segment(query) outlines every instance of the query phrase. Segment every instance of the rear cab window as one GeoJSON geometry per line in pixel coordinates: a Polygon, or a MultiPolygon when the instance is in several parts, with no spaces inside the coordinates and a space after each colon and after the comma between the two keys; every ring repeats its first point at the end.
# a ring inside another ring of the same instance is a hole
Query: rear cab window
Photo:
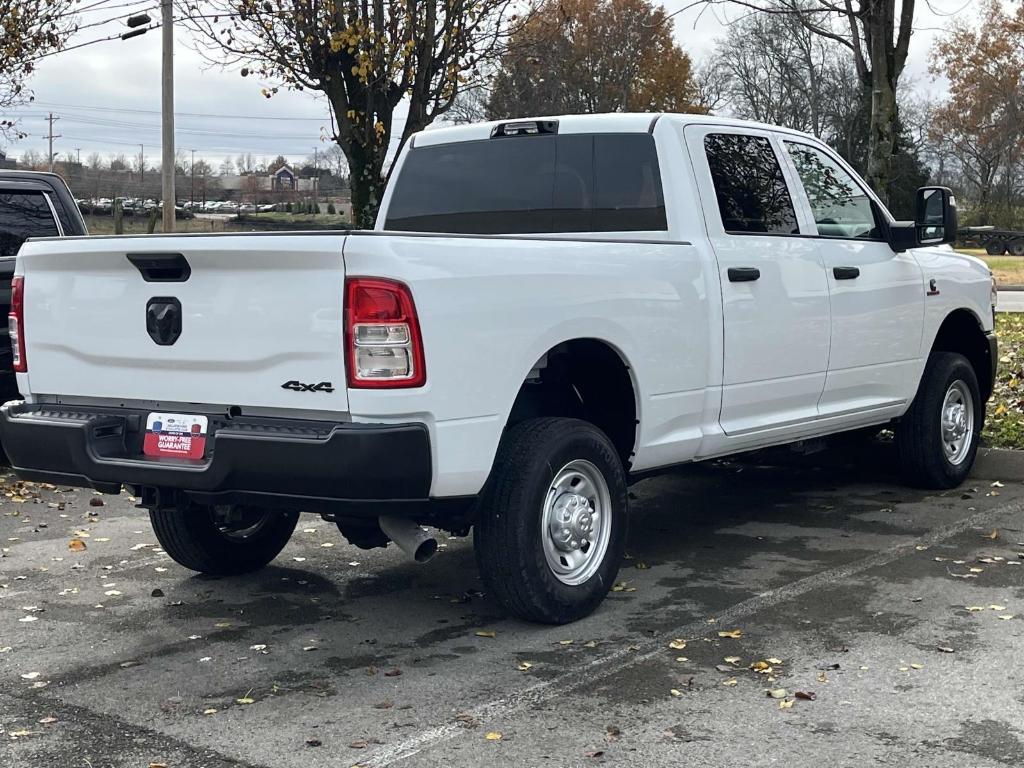
{"type": "Polygon", "coordinates": [[[47,237],[59,235],[59,230],[48,199],[42,191],[15,191],[0,189],[0,257],[15,256],[25,240],[31,237],[47,237]]]}
{"type": "Polygon", "coordinates": [[[800,232],[796,213],[782,168],[769,140],[765,137],[735,133],[711,133],[704,137],[704,148],[712,178],[723,228],[727,234],[795,235],[800,232]]]}
{"type": "Polygon", "coordinates": [[[403,163],[386,213],[386,230],[470,234],[520,234],[664,231],[667,225],[660,171],[653,137],[645,133],[508,136],[411,148],[403,163]]]}

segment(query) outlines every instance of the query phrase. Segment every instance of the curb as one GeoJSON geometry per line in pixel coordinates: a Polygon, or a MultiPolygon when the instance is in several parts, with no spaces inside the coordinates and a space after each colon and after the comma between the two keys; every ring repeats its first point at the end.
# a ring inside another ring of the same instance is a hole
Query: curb
{"type": "Polygon", "coordinates": [[[1024,285],[1017,284],[1009,285],[997,284],[997,290],[1002,291],[1015,292],[1024,291],[1024,285]]]}
{"type": "Polygon", "coordinates": [[[1024,451],[981,447],[978,451],[970,476],[977,479],[994,480],[1024,481],[1024,451]]]}

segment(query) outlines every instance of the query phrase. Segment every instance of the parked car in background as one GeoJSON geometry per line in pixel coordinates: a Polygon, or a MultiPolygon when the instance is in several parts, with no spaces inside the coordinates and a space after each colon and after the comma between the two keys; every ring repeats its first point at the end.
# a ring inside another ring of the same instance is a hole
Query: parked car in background
{"type": "Polygon", "coordinates": [[[79,235],[87,235],[87,230],[78,206],[63,179],[54,174],[24,171],[0,171],[0,402],[18,395],[13,366],[8,324],[8,314],[11,302],[11,282],[15,269],[15,258],[21,246],[27,238],[79,235]]]}
{"type": "Polygon", "coordinates": [[[555,624],[578,619],[596,608],[615,581],[626,543],[629,482],[677,465],[856,430],[893,428],[900,465],[910,483],[947,489],[965,480],[975,457],[997,361],[991,272],[983,262],[947,247],[957,234],[956,202],[946,187],[920,188],[915,221],[897,222],[846,162],[816,138],[786,129],[701,115],[614,114],[519,120],[436,129],[411,136],[384,195],[374,232],[66,239],[30,243],[17,262],[25,293],[15,318],[25,343],[18,350],[26,401],[0,407],[0,434],[19,477],[116,493],[126,484],[149,511],[157,539],[175,561],[197,571],[229,575],[263,567],[285,547],[301,512],[320,513],[357,546],[385,546],[390,539],[421,561],[438,547],[420,525],[473,535],[478,565],[489,594],[518,617],[555,624]]]}

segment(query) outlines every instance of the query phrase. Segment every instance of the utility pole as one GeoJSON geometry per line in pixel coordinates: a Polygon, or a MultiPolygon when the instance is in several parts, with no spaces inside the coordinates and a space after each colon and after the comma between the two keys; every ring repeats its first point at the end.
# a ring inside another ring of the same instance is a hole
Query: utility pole
{"type": "Polygon", "coordinates": [[[195,196],[195,149],[190,150],[191,154],[190,173],[191,171],[191,191],[190,196],[191,206],[194,210],[195,196]]]}
{"type": "Polygon", "coordinates": [[[76,153],[77,157],[77,163],[80,167],[81,163],[81,158],[80,154],[81,152],[81,148],[75,148],[76,153]]]}
{"type": "Polygon", "coordinates": [[[174,113],[173,54],[174,37],[173,33],[173,0],[161,0],[162,61],[162,182],[163,212],[163,233],[174,232],[176,200],[175,188],[174,113]]]}
{"type": "Polygon", "coordinates": [[[47,119],[49,126],[49,132],[46,138],[48,139],[48,162],[49,172],[53,174],[54,168],[54,161],[53,140],[62,136],[53,134],[53,123],[61,118],[55,117],[50,112],[47,119]]]}
{"type": "Polygon", "coordinates": [[[139,166],[140,176],[140,182],[139,193],[141,198],[145,199],[144,180],[145,162],[144,145],[140,144],[139,166]]]}

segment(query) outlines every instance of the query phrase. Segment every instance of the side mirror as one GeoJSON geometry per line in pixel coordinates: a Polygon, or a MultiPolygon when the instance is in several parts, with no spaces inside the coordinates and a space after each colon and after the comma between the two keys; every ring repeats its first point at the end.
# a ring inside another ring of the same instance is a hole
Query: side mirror
{"type": "Polygon", "coordinates": [[[883,227],[889,245],[897,253],[916,247],[939,245],[954,242],[958,232],[958,217],[955,197],[950,189],[945,187],[932,186],[919,188],[916,195],[915,218],[913,222],[892,222],[883,227]]]}
{"type": "Polygon", "coordinates": [[[958,228],[958,217],[955,197],[950,189],[945,187],[922,187],[917,190],[915,225],[917,229],[918,245],[937,245],[955,241],[958,228]]]}

